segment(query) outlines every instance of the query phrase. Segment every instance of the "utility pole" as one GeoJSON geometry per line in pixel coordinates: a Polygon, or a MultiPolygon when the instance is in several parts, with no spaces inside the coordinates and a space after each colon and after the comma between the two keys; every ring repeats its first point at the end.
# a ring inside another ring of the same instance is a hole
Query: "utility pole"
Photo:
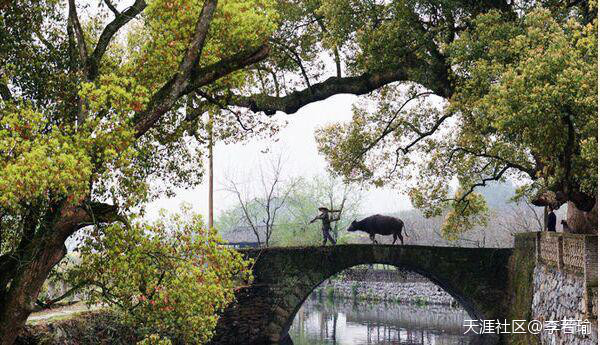
{"type": "Polygon", "coordinates": [[[208,136],[209,164],[208,171],[209,169],[209,181],[208,202],[208,209],[209,207],[208,216],[208,224],[209,228],[213,228],[213,114],[210,110],[209,115],[208,131],[209,130],[208,136]]]}

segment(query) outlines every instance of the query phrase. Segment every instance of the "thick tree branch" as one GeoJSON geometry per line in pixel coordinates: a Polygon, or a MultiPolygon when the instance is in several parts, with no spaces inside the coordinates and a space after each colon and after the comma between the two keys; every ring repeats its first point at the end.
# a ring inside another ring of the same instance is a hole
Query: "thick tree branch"
{"type": "Polygon", "coordinates": [[[104,2],[110,10],[115,16],[119,16],[120,14],[120,13],[111,2],[110,0],[104,0],[104,2]]]}
{"type": "MultiPolygon", "coordinates": [[[[211,0],[205,3],[199,16],[194,33],[187,48],[184,56],[175,75],[157,92],[153,96],[145,114],[136,117],[141,121],[136,121],[136,127],[137,137],[142,135],[165,113],[171,109],[179,98],[193,90],[183,91],[193,85],[192,78],[199,73],[208,74],[214,71],[207,68],[200,71],[196,69],[201,51],[202,51],[208,30],[217,4],[217,0],[211,0]]],[[[220,67],[219,63],[209,66],[217,70],[220,67]]],[[[235,60],[229,64],[235,66],[235,60]]],[[[198,87],[205,85],[202,81],[198,87]]],[[[227,72],[229,73],[235,69],[232,69],[227,72]]],[[[211,82],[217,79],[210,79],[211,82]]]]}
{"type": "Polygon", "coordinates": [[[174,86],[178,79],[176,75],[170,80],[156,93],[152,97],[146,109],[135,116],[133,120],[135,124],[136,133],[136,137],[140,137],[146,133],[160,118],[164,114],[171,109],[179,98],[217,80],[222,77],[248,66],[265,58],[269,52],[269,48],[266,44],[261,46],[250,48],[206,67],[192,71],[190,79],[182,90],[174,86]]]}
{"type": "Polygon", "coordinates": [[[566,193],[562,191],[544,191],[533,197],[531,203],[536,206],[551,206],[557,208],[568,201],[573,202],[578,209],[585,212],[590,212],[594,207],[597,201],[595,197],[578,191],[570,191],[566,193]]]}
{"type": "Polygon", "coordinates": [[[92,202],[86,205],[86,209],[87,219],[81,221],[78,227],[80,228],[89,225],[100,223],[110,223],[119,221],[127,225],[129,225],[127,221],[123,216],[119,214],[119,210],[117,206],[98,202],[92,202]]]}
{"type": "Polygon", "coordinates": [[[69,20],[69,24],[71,25],[74,32],[77,43],[77,48],[79,55],[80,63],[85,64],[87,59],[87,45],[86,45],[83,32],[78,16],[75,3],[75,0],[69,0],[69,14],[68,16],[69,20]]]}
{"type": "Polygon", "coordinates": [[[118,206],[97,202],[90,202],[80,206],[60,207],[60,212],[55,216],[57,219],[48,233],[42,234],[37,240],[45,241],[45,236],[53,237],[58,235],[60,241],[64,241],[77,230],[89,225],[101,223],[110,223],[120,221],[127,224],[127,222],[118,212],[118,206]]]}
{"type": "Polygon", "coordinates": [[[564,146],[563,154],[559,156],[559,160],[564,168],[564,183],[570,186],[573,183],[572,178],[572,157],[577,148],[576,149],[577,144],[575,132],[575,129],[570,112],[567,111],[561,118],[567,129],[567,141],[564,146]]]}
{"type": "MultiPolygon", "coordinates": [[[[144,10],[147,5],[145,0],[136,0],[134,4],[126,10],[118,14],[115,13],[115,17],[104,29],[101,34],[94,50],[87,61],[88,71],[87,76],[89,80],[95,79],[98,75],[98,67],[101,59],[106,51],[109,44],[116,33],[132,19],[144,10]]],[[[106,1],[108,5],[111,2],[106,1]]]]}
{"type": "MultiPolygon", "coordinates": [[[[405,81],[409,79],[408,75],[403,68],[391,68],[380,72],[366,73],[360,76],[346,77],[331,77],[322,82],[313,84],[310,89],[306,89],[299,91],[295,91],[285,96],[278,97],[261,94],[257,94],[249,96],[241,96],[237,95],[231,96],[228,102],[229,104],[247,108],[255,112],[263,112],[268,115],[272,115],[279,111],[284,112],[289,114],[294,113],[304,106],[308,104],[326,99],[331,96],[338,94],[348,94],[361,95],[369,93],[387,84],[397,81],[405,81]]],[[[433,92],[442,96],[447,96],[445,91],[441,90],[433,90],[433,92]]]]}
{"type": "Polygon", "coordinates": [[[179,67],[179,77],[182,84],[190,78],[192,71],[198,64],[199,57],[202,51],[204,44],[213,15],[217,5],[217,0],[210,0],[205,2],[195,28],[194,34],[187,48],[184,58],[179,67]]]}
{"type": "Polygon", "coordinates": [[[80,283],[76,285],[67,290],[66,292],[59,296],[55,298],[47,300],[43,300],[37,299],[36,302],[37,305],[44,309],[46,309],[66,298],[70,297],[80,289],[86,285],[88,283],[80,283]]]}
{"type": "Polygon", "coordinates": [[[209,84],[235,71],[242,69],[266,58],[270,50],[269,46],[265,44],[255,47],[251,47],[222,60],[216,63],[201,69],[193,71],[189,86],[183,90],[183,94],[187,94],[201,87],[209,84]]]}

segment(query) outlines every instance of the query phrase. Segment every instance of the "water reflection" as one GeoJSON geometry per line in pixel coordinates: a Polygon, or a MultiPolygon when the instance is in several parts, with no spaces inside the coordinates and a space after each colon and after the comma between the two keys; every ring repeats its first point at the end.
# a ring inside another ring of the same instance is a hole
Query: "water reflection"
{"type": "Polygon", "coordinates": [[[373,344],[450,345],[469,344],[473,340],[471,336],[464,335],[462,327],[464,320],[470,318],[464,310],[443,306],[433,305],[421,306],[379,302],[365,302],[355,303],[351,300],[341,299],[334,300],[320,299],[313,294],[304,304],[296,316],[289,333],[294,345],[360,345],[373,344]]]}

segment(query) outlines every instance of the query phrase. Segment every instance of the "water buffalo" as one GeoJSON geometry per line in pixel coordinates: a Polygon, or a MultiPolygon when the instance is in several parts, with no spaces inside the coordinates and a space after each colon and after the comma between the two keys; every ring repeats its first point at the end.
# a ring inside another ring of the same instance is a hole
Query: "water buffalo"
{"type": "Polygon", "coordinates": [[[404,227],[403,221],[394,217],[375,214],[377,215],[370,216],[359,221],[353,221],[347,230],[351,232],[358,231],[362,231],[368,233],[371,240],[375,243],[378,243],[375,239],[375,234],[384,235],[393,235],[393,245],[399,237],[401,244],[403,244],[403,240],[402,231],[404,227]]]}

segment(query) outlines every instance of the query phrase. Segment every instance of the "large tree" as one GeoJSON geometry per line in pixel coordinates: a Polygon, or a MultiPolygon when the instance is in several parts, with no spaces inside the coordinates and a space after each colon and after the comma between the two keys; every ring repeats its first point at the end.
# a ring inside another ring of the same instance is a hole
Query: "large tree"
{"type": "MultiPolygon", "coordinates": [[[[307,0],[303,1],[269,0],[161,0],[115,3],[110,0],[87,2],[72,0],[0,1],[0,230],[0,344],[11,344],[34,306],[39,290],[54,265],[65,255],[64,241],[86,225],[114,222],[155,195],[172,191],[174,186],[190,186],[199,182],[202,174],[198,141],[204,138],[203,113],[212,112],[217,139],[240,138],[239,133],[271,133],[266,116],[281,111],[291,114],[304,105],[341,93],[366,94],[393,82],[413,83],[448,100],[456,91],[452,82],[457,76],[445,47],[474,25],[471,20],[493,8],[515,18],[521,10],[504,1],[437,1],[307,0]]],[[[575,1],[568,12],[587,11],[586,5],[575,1]]],[[[421,125],[431,124],[426,117],[421,125]]]]}
{"type": "Polygon", "coordinates": [[[355,106],[353,120],[346,124],[336,124],[323,129],[318,134],[320,149],[328,158],[332,168],[351,178],[367,179],[376,184],[393,183],[406,190],[411,196],[414,205],[424,210],[427,216],[439,215],[449,207],[443,229],[448,236],[486,222],[485,212],[487,208],[484,199],[476,191],[491,181],[513,179],[522,185],[517,194],[529,196],[535,205],[557,207],[568,202],[568,223],[577,232],[597,232],[597,21],[594,8],[588,8],[587,2],[574,4],[552,3],[521,8],[519,12],[491,10],[463,24],[467,29],[442,46],[442,55],[446,57],[452,80],[450,92],[444,95],[423,83],[387,85],[373,94],[369,102],[355,106]]]}
{"type": "MultiPolygon", "coordinates": [[[[265,58],[269,52],[268,39],[278,25],[273,0],[198,1],[154,1],[147,3],[143,0],[122,4],[107,0],[92,5],[69,1],[4,2],[0,9],[0,146],[0,344],[12,344],[33,308],[40,289],[50,270],[66,255],[65,240],[82,228],[91,225],[118,221],[133,207],[172,187],[194,185],[201,177],[200,155],[195,150],[198,146],[191,142],[199,127],[193,127],[204,106],[214,111],[214,105],[205,105],[197,97],[204,89],[243,88],[253,77],[244,68],[265,58]]],[[[220,124],[237,123],[237,118],[223,116],[220,124]]]]}

